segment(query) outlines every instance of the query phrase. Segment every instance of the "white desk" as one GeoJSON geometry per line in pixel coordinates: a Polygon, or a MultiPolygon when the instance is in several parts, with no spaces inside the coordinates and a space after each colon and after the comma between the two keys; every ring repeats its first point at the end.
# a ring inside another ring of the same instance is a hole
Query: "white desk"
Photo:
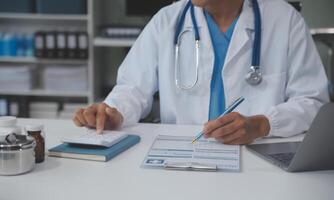
{"type": "MultiPolygon", "coordinates": [[[[242,151],[242,173],[204,172],[192,172],[170,171],[139,168],[157,133],[158,134],[194,134],[201,127],[164,125],[139,124],[126,129],[139,134],[142,139],[139,144],[106,163],[47,157],[45,162],[37,165],[34,171],[25,175],[6,177],[0,175],[0,200],[7,200],[54,200],[70,199],[75,200],[95,200],[100,199],[125,200],[132,199],[149,200],[153,199],[184,200],[246,199],[247,200],[273,199],[334,200],[334,171],[309,172],[305,173],[288,173],[264,161],[251,153],[243,146],[242,151]]],[[[22,125],[32,123],[44,123],[47,135],[46,144],[48,148],[58,145],[62,136],[79,134],[81,129],[75,128],[70,121],[44,120],[32,120],[22,119],[18,121],[22,125]]],[[[301,140],[300,136],[289,140],[301,140]]],[[[276,139],[273,141],[282,141],[276,139]]]]}

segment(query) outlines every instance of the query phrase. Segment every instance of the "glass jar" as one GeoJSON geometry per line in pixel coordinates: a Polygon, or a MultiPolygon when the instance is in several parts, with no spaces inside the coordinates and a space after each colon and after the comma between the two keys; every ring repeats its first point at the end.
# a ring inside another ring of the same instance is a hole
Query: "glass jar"
{"type": "Polygon", "coordinates": [[[44,161],[45,153],[45,135],[44,130],[43,132],[44,126],[42,125],[28,125],[24,127],[27,134],[28,135],[34,138],[36,142],[35,151],[35,161],[36,163],[40,163],[44,161]]]}

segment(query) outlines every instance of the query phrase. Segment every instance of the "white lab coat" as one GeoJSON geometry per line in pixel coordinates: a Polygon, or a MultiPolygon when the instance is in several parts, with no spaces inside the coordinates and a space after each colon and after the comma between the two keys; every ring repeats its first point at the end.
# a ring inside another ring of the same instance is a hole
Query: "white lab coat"
{"type": "MultiPolygon", "coordinates": [[[[258,0],[262,17],[261,67],[263,80],[258,86],[252,86],[246,83],[245,78],[251,64],[251,57],[253,48],[254,26],[254,20],[251,1],[245,0],[243,8],[236,25],[225,61],[222,73],[226,105],[230,105],[236,98],[243,96],[246,100],[235,110],[246,116],[262,114],[269,119],[271,136],[280,136],[285,137],[301,133],[307,130],[320,107],[328,101],[327,80],[320,58],[308,29],[303,19],[296,10],[282,0],[258,0]]],[[[118,109],[124,117],[124,125],[134,124],[141,118],[145,117],[151,110],[154,93],[159,90],[161,119],[162,123],[201,125],[208,120],[210,89],[210,85],[214,62],[214,54],[209,32],[202,8],[195,7],[195,14],[198,24],[201,38],[200,49],[200,56],[199,79],[197,85],[189,91],[178,90],[175,85],[174,66],[175,52],[173,39],[178,18],[187,1],[183,0],[161,9],[147,25],[131,49],[118,71],[117,84],[105,100],[107,104],[118,109]]],[[[181,45],[180,60],[182,80],[184,84],[191,83],[195,76],[195,49],[193,25],[188,11],[180,37],[181,45]]]]}

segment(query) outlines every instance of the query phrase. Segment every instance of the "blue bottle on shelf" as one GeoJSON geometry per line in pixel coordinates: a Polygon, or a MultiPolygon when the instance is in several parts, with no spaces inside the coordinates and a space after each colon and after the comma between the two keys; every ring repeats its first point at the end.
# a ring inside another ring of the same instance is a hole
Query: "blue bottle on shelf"
{"type": "Polygon", "coordinates": [[[14,56],[13,57],[17,56],[17,45],[18,43],[17,38],[15,34],[12,34],[12,36],[10,42],[10,48],[9,53],[10,51],[10,56],[14,56]]]}
{"type": "Polygon", "coordinates": [[[10,42],[11,38],[9,37],[11,37],[9,33],[4,33],[2,41],[3,41],[3,56],[9,56],[10,54],[9,50],[10,42]]]}
{"type": "Polygon", "coordinates": [[[4,55],[4,49],[3,38],[4,34],[1,32],[0,33],[0,57],[3,57],[4,55]]]}
{"type": "Polygon", "coordinates": [[[17,48],[16,52],[16,56],[20,57],[24,57],[25,55],[26,48],[25,41],[25,36],[21,34],[16,34],[15,39],[16,37],[16,41],[17,45],[16,43],[17,48]]]}
{"type": "Polygon", "coordinates": [[[17,40],[14,34],[8,33],[7,32],[4,36],[3,40],[3,44],[4,48],[3,47],[4,52],[4,56],[16,56],[17,54],[17,40]]]}
{"type": "Polygon", "coordinates": [[[25,56],[29,57],[33,57],[34,55],[34,35],[32,34],[27,34],[25,37],[25,45],[26,47],[25,52],[25,56]]]}

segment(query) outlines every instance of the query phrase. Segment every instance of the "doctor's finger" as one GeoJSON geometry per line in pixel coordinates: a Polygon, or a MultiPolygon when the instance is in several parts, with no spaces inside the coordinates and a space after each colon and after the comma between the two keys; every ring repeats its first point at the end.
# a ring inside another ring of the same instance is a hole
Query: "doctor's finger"
{"type": "Polygon", "coordinates": [[[243,137],[239,137],[241,138],[238,138],[228,143],[230,145],[240,145],[249,144],[253,141],[252,140],[248,140],[250,139],[243,137]]]}
{"type": "Polygon", "coordinates": [[[239,130],[244,128],[245,126],[245,122],[242,120],[235,120],[231,122],[230,123],[225,125],[221,127],[216,129],[210,133],[210,136],[214,138],[219,138],[224,137],[228,135],[230,135],[235,132],[239,130]]]}
{"type": "Polygon", "coordinates": [[[84,110],[83,114],[87,123],[88,123],[88,126],[92,127],[96,127],[96,118],[97,110],[97,106],[98,105],[94,104],[88,107],[88,108],[84,110]]]}
{"type": "Polygon", "coordinates": [[[111,126],[111,128],[116,129],[118,129],[122,123],[123,122],[123,118],[119,111],[116,110],[118,109],[107,107],[106,110],[106,114],[107,112],[109,122],[111,126]]]}
{"type": "Polygon", "coordinates": [[[81,124],[84,126],[88,125],[87,124],[86,120],[85,119],[83,113],[84,111],[85,110],[81,108],[77,110],[75,116],[75,117],[80,123],[81,124]]]}
{"type": "Polygon", "coordinates": [[[72,120],[76,126],[81,127],[85,125],[81,124],[81,122],[76,118],[78,117],[74,117],[72,120]]]}
{"type": "Polygon", "coordinates": [[[233,145],[238,145],[249,144],[253,142],[256,138],[252,137],[251,134],[252,133],[247,132],[247,133],[236,139],[228,143],[228,144],[233,145]]]}
{"type": "Polygon", "coordinates": [[[246,132],[246,130],[244,129],[240,129],[231,134],[223,137],[220,137],[219,140],[220,141],[225,144],[230,144],[234,141],[241,140],[244,136],[245,138],[246,132]]]}
{"type": "Polygon", "coordinates": [[[206,137],[210,137],[212,132],[218,128],[222,127],[227,124],[232,122],[241,114],[232,113],[230,113],[226,115],[218,118],[218,119],[207,122],[204,126],[204,132],[206,137]]]}
{"type": "Polygon", "coordinates": [[[105,127],[106,117],[106,115],[105,110],[106,106],[105,104],[101,104],[97,107],[96,124],[96,129],[98,134],[101,134],[105,127]]]}

